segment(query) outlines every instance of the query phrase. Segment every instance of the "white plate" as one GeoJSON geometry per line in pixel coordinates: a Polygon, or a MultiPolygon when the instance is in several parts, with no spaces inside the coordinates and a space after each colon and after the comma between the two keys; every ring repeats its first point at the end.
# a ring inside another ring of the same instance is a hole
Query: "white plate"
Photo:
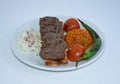
{"type": "MultiPolygon", "coordinates": [[[[66,65],[65,66],[51,67],[45,66],[44,61],[39,57],[41,56],[32,55],[28,55],[21,53],[17,47],[16,42],[16,40],[20,32],[26,29],[30,29],[32,28],[37,31],[39,32],[39,18],[36,19],[31,21],[30,21],[24,24],[17,28],[17,29],[11,41],[10,47],[11,47],[12,52],[17,59],[23,63],[31,67],[42,70],[49,71],[69,71],[79,69],[84,67],[94,62],[100,57],[104,50],[104,46],[105,42],[104,41],[104,37],[100,30],[93,24],[87,21],[82,19],[82,21],[86,23],[90,26],[97,32],[100,37],[102,41],[102,43],[101,47],[98,52],[97,52],[95,56],[93,56],[90,60],[82,61],[81,61],[76,69],[75,64],[76,63],[70,62],[66,65]]],[[[60,19],[58,20],[65,22],[63,21],[67,21],[65,20],[71,17],[68,16],[56,16],[60,19]]]]}

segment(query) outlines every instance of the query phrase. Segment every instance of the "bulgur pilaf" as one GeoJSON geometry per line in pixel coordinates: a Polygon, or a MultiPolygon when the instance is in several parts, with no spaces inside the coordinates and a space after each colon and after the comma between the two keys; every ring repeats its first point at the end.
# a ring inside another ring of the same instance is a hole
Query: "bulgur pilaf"
{"type": "Polygon", "coordinates": [[[78,44],[82,45],[85,50],[89,48],[91,45],[92,43],[93,45],[93,40],[91,36],[87,30],[83,29],[75,29],[73,30],[68,32],[65,36],[65,41],[67,42],[68,46],[68,48],[72,47],[74,44],[78,44]]]}

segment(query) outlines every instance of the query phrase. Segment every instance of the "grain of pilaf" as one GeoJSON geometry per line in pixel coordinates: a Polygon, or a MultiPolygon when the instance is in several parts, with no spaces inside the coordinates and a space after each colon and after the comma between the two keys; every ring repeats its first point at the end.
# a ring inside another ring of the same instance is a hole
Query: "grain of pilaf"
{"type": "Polygon", "coordinates": [[[85,50],[89,48],[93,43],[93,40],[91,36],[87,30],[83,29],[76,29],[71,31],[70,31],[65,35],[65,39],[68,45],[68,48],[72,47],[74,44],[78,44],[82,45],[85,50]]]}

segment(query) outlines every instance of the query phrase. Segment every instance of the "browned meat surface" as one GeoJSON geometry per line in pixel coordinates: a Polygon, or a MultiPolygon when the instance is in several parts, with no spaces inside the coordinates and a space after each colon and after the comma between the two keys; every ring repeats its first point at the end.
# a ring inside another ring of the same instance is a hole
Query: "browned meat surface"
{"type": "Polygon", "coordinates": [[[65,57],[65,51],[67,47],[67,45],[65,41],[64,40],[64,31],[62,26],[62,22],[61,21],[60,22],[58,18],[54,17],[42,17],[44,18],[40,18],[40,23],[39,21],[40,26],[40,30],[42,43],[42,47],[40,52],[40,56],[44,59],[56,59],[54,60],[58,59],[61,59],[65,57]]]}

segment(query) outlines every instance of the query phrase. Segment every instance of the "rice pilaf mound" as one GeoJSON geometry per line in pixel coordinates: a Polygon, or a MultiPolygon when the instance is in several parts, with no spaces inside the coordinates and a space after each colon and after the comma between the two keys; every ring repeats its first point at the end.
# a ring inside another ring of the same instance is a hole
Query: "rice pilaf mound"
{"type": "Polygon", "coordinates": [[[85,50],[86,50],[93,44],[93,40],[91,36],[87,30],[83,29],[75,29],[73,30],[68,32],[65,36],[65,41],[67,42],[68,48],[69,48],[76,44],[82,45],[85,50]]]}

